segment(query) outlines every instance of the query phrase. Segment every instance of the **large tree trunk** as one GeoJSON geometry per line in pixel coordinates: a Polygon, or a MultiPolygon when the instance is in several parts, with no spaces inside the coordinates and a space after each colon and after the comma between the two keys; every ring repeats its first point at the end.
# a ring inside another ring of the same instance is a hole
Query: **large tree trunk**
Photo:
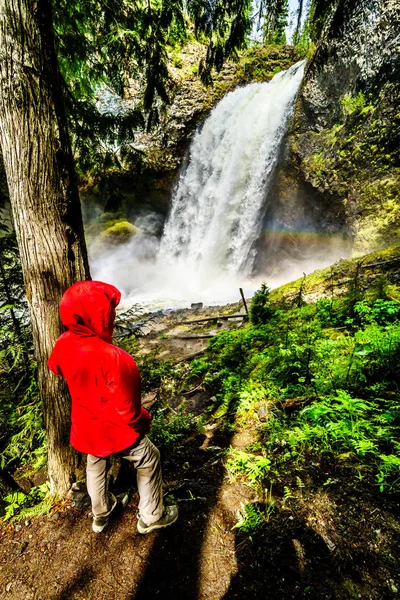
{"type": "Polygon", "coordinates": [[[50,0],[0,0],[0,138],[21,259],[27,297],[30,307],[40,390],[43,402],[48,446],[48,466],[52,492],[63,494],[69,489],[77,464],[77,455],[68,444],[70,403],[65,384],[48,371],[46,362],[56,339],[61,332],[59,316],[59,302],[64,292],[73,282],[90,278],[78,191],[62,96],[62,88],[54,43],[50,0]]]}

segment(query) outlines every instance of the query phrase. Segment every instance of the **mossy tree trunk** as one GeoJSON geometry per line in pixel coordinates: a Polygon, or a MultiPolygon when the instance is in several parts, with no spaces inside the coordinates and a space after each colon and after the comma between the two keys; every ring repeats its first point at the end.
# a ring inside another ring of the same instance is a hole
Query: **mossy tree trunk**
{"type": "Polygon", "coordinates": [[[65,383],[48,372],[46,363],[55,341],[62,331],[59,316],[59,302],[64,292],[73,282],[90,278],[78,190],[67,126],[62,94],[62,86],[54,44],[50,0],[0,0],[0,139],[22,265],[26,292],[30,308],[40,391],[43,403],[48,447],[48,466],[52,492],[62,494],[69,488],[77,466],[77,456],[69,444],[70,403],[65,383]]]}

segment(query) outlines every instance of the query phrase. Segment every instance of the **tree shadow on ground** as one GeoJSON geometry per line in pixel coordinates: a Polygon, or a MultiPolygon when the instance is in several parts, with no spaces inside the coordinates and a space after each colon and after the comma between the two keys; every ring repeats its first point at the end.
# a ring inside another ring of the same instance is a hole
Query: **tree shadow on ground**
{"type": "Polygon", "coordinates": [[[94,578],[95,574],[95,569],[90,566],[84,566],[74,578],[73,580],[66,585],[64,587],[56,596],[57,600],[68,600],[73,597],[74,593],[83,590],[90,582],[94,578]]]}
{"type": "Polygon", "coordinates": [[[237,533],[235,543],[235,547],[238,569],[223,600],[234,600],[238,599],[257,600],[264,598],[271,600],[298,598],[335,598],[329,591],[332,587],[338,586],[341,576],[334,567],[334,558],[322,538],[302,521],[301,517],[293,517],[289,511],[275,515],[256,532],[249,535],[237,533]],[[321,588],[316,591],[314,583],[321,580],[321,588]]]}
{"type": "MultiPolygon", "coordinates": [[[[307,517],[312,513],[312,506],[306,508],[298,511],[284,510],[276,511],[271,518],[252,534],[248,535],[241,533],[236,533],[235,546],[238,570],[232,579],[228,590],[221,600],[259,600],[265,597],[269,600],[310,599],[342,600],[353,598],[368,598],[372,600],[380,600],[393,597],[385,583],[385,574],[377,572],[382,568],[382,557],[363,536],[363,531],[367,529],[360,515],[352,524],[346,525],[347,540],[342,531],[335,530],[335,520],[330,525],[336,544],[326,535],[315,530],[307,517]]],[[[395,554],[396,544],[393,539],[388,544],[388,555],[395,554]]],[[[342,512],[346,513],[346,499],[343,498],[342,512]]],[[[340,509],[334,519],[340,519],[340,509]]],[[[328,502],[333,499],[327,496],[328,502]]]]}
{"type": "Polygon", "coordinates": [[[131,596],[131,600],[139,600],[159,597],[177,600],[194,600],[199,598],[200,566],[205,535],[210,514],[217,503],[220,489],[226,473],[222,460],[215,453],[229,447],[232,436],[232,428],[228,426],[234,422],[236,410],[235,402],[231,402],[224,420],[224,428],[214,430],[212,441],[213,447],[204,447],[205,436],[199,433],[195,434],[175,450],[173,454],[166,462],[164,468],[164,475],[167,480],[175,479],[176,484],[170,488],[179,506],[180,516],[176,524],[156,535],[143,577],[136,593],[131,596]]]}
{"type": "MultiPolygon", "coordinates": [[[[131,528],[135,516],[119,511],[110,523],[107,534],[94,534],[91,530],[91,520],[84,521],[80,510],[76,510],[77,515],[71,515],[68,523],[64,522],[62,538],[70,540],[63,553],[56,554],[53,559],[53,563],[48,570],[53,572],[51,579],[57,583],[58,590],[53,590],[49,587],[46,598],[54,600],[68,600],[81,597],[82,591],[86,593],[87,597],[126,598],[126,594],[135,587],[140,569],[133,570],[135,575],[129,583],[129,589],[120,582],[118,575],[118,563],[127,551],[132,553],[132,541],[133,535],[127,535],[126,530],[131,528]],[[106,596],[98,594],[99,584],[106,596]],[[75,540],[75,551],[71,552],[71,547],[75,540]],[[58,581],[57,573],[61,574],[61,581],[58,581]],[[64,562],[64,569],[60,571],[64,562]],[[83,522],[86,526],[82,527],[83,522]]],[[[138,567],[138,561],[131,561],[130,566],[138,567]]],[[[142,552],[146,550],[141,548],[142,552]]]]}

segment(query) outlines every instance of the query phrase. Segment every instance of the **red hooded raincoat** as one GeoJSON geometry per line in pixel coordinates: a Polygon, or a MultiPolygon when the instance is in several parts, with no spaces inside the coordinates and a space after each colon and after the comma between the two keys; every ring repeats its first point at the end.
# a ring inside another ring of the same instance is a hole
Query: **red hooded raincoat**
{"type": "Polygon", "coordinates": [[[148,433],[152,416],[141,406],[140,377],[135,361],[129,354],[112,344],[112,335],[116,307],[119,303],[121,294],[114,286],[96,281],[83,281],[73,285],[65,292],[60,305],[61,320],[67,331],[58,338],[48,362],[48,367],[53,373],[66,379],[72,400],[71,425],[70,441],[72,446],[79,451],[100,457],[104,457],[124,449],[136,442],[141,435],[148,433]]]}

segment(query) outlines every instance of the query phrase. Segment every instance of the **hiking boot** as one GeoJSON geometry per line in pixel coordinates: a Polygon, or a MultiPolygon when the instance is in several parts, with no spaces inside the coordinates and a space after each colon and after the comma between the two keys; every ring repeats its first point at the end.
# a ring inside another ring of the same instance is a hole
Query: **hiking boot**
{"type": "Polygon", "coordinates": [[[112,506],[110,510],[106,514],[98,516],[93,516],[92,530],[96,533],[100,533],[105,529],[109,522],[109,517],[114,510],[114,514],[118,509],[122,510],[127,505],[129,498],[129,493],[123,493],[116,496],[110,494],[112,501],[112,506]]]}
{"type": "Polygon", "coordinates": [[[164,512],[162,517],[157,521],[149,525],[146,525],[143,520],[139,517],[137,525],[137,529],[139,533],[143,534],[147,534],[157,529],[164,528],[172,524],[177,520],[178,516],[178,507],[175,505],[171,506],[164,507],[164,512]]]}

